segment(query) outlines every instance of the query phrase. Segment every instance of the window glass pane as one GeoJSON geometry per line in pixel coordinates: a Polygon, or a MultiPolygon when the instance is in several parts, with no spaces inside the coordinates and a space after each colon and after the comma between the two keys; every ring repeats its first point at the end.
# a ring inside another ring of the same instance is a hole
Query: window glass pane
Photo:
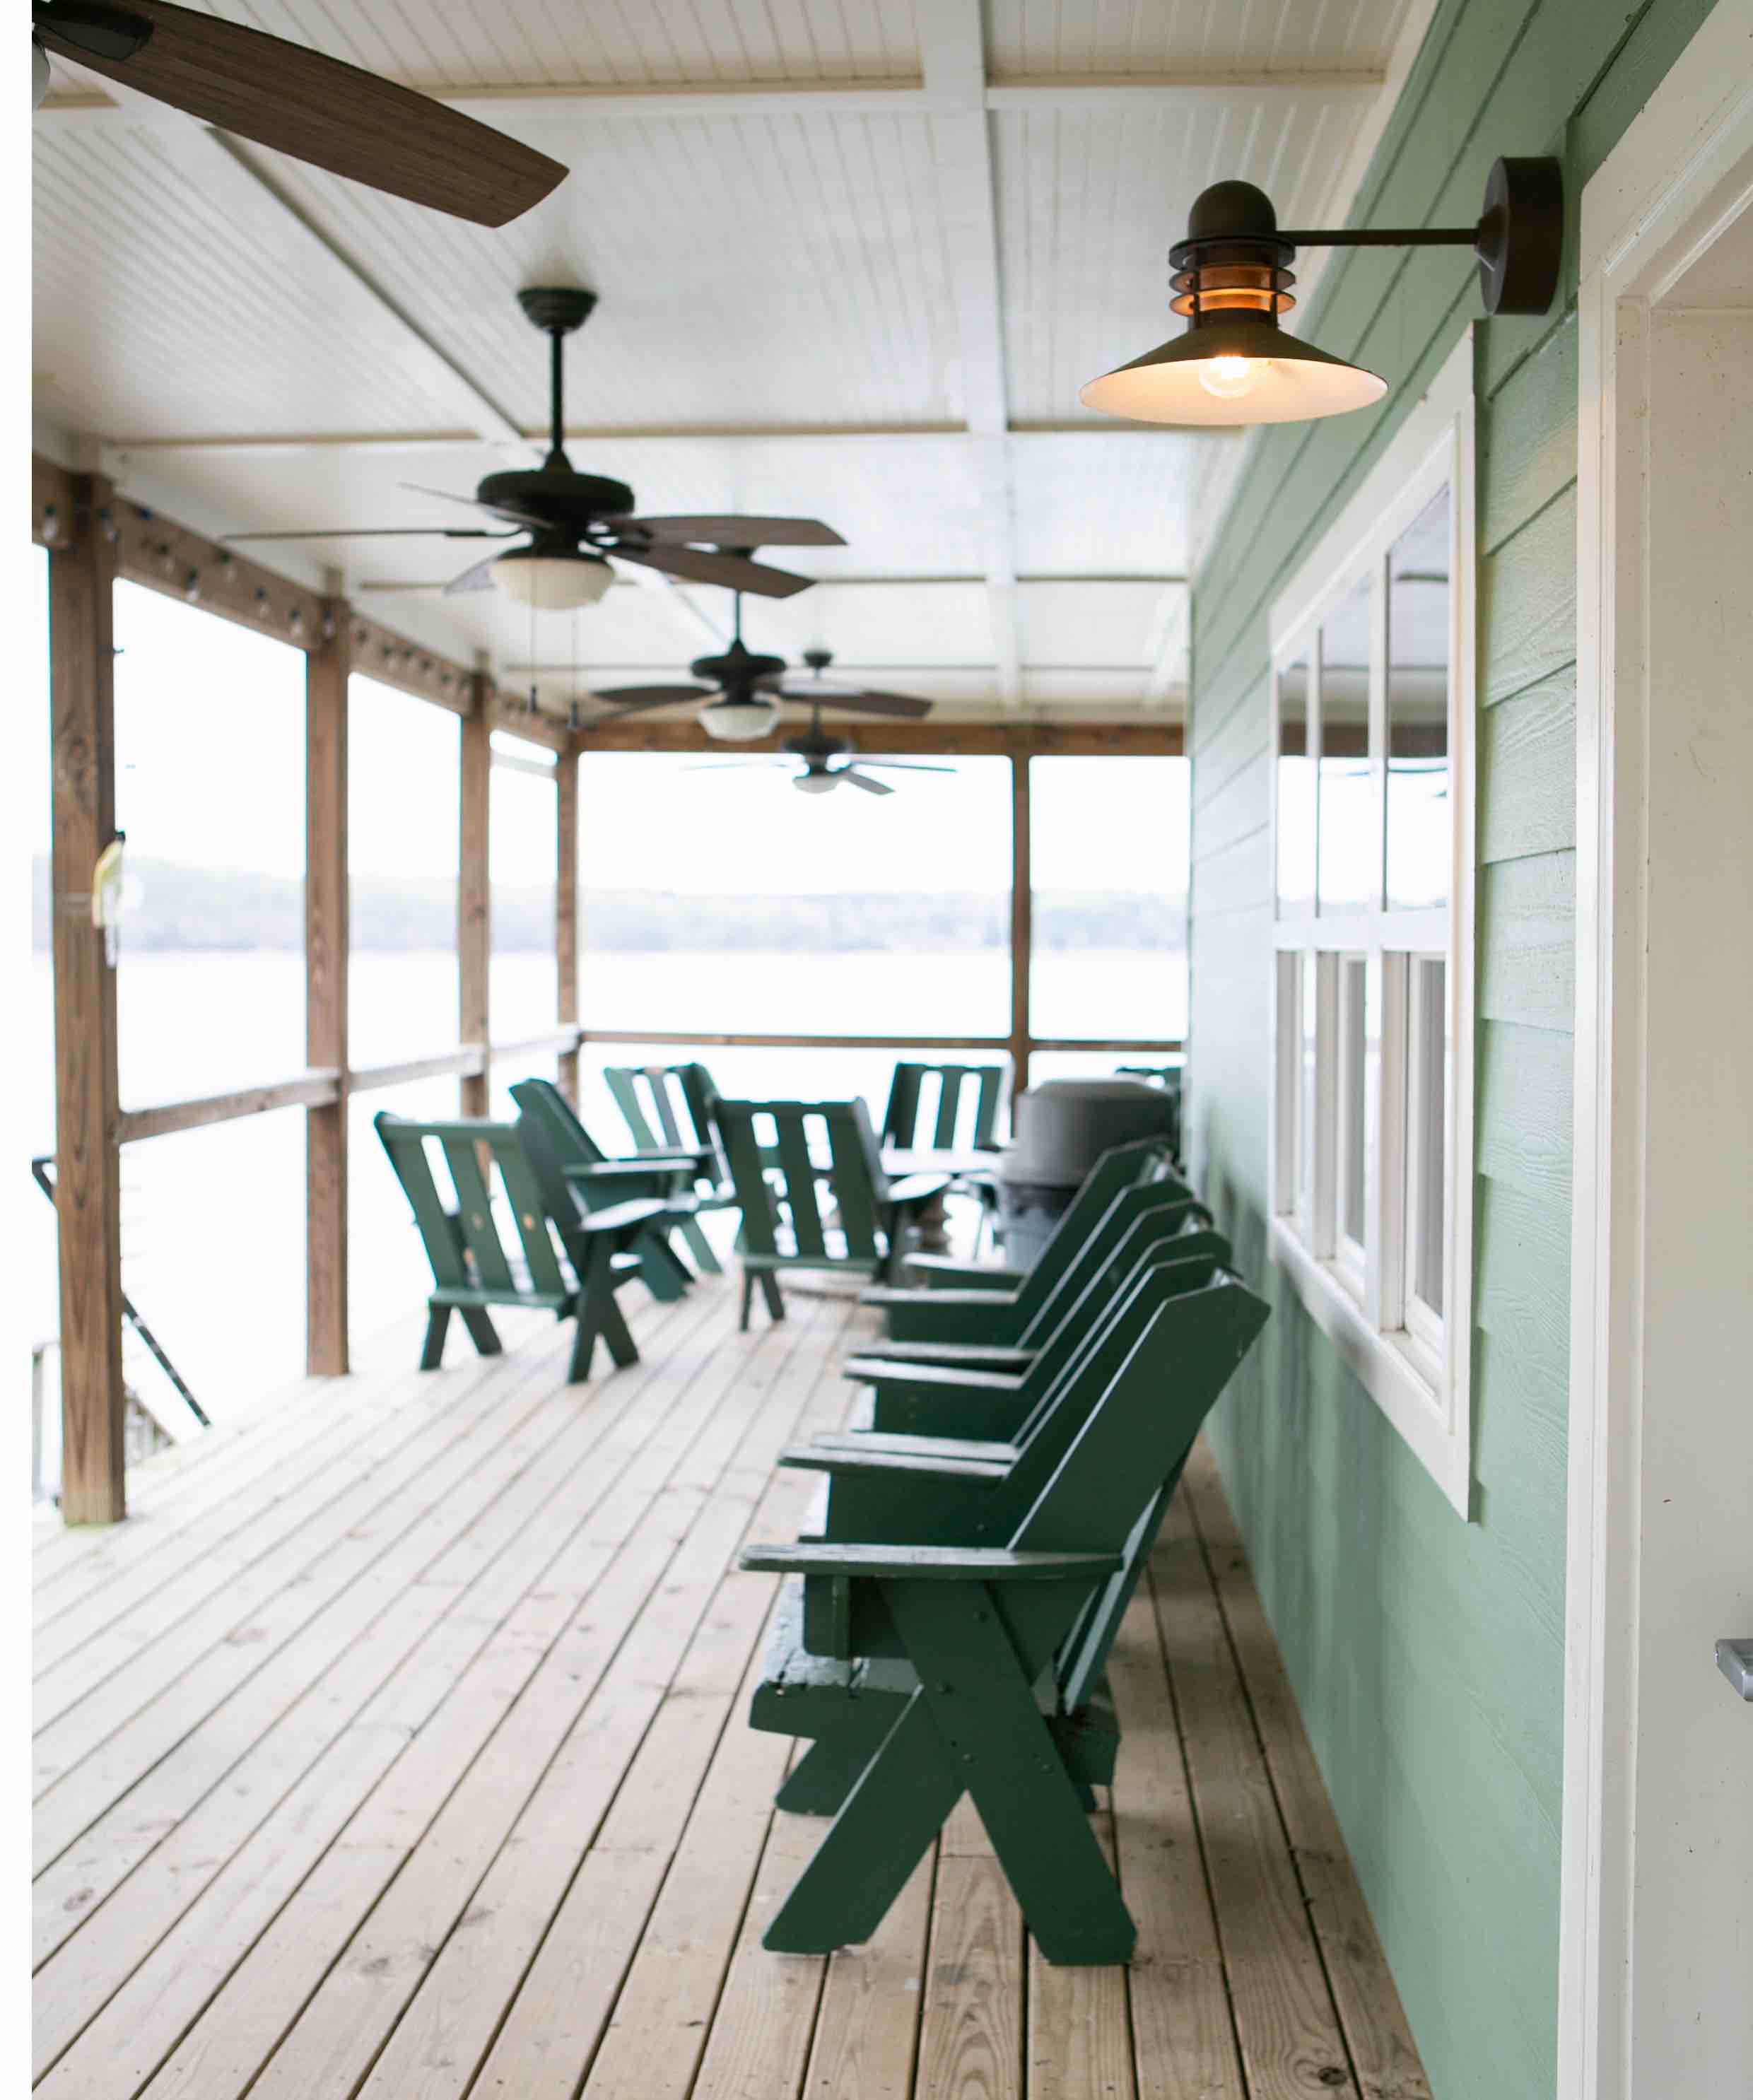
{"type": "Polygon", "coordinates": [[[1361,1246],[1365,1234],[1365,1114],[1367,1042],[1366,998],[1367,964],[1362,957],[1348,957],[1342,960],[1339,1021],[1339,1074],[1340,1230],[1345,1237],[1361,1246]]]}
{"type": "Polygon", "coordinates": [[[1168,757],[1035,758],[1030,765],[1033,905],[1031,1020],[1034,1035],[1046,1038],[1181,1039],[1186,1024],[1186,921],[1190,765],[1185,759],[1168,757]]]}
{"type": "Polygon", "coordinates": [[[1415,1126],[1408,1133],[1414,1197],[1413,1214],[1408,1220],[1409,1280],[1413,1295],[1440,1315],[1444,1299],[1446,1121],[1447,1049],[1446,1042],[1446,964],[1441,960],[1418,960],[1412,970],[1411,1087],[1415,1126]]]}
{"type": "Polygon", "coordinates": [[[1379,901],[1381,862],[1380,836],[1370,771],[1368,728],[1372,595],[1371,578],[1367,572],[1328,616],[1321,630],[1319,702],[1319,907],[1323,912],[1369,906],[1379,901]]]}
{"type": "Polygon", "coordinates": [[[1387,901],[1390,908],[1436,907],[1447,902],[1451,836],[1448,734],[1451,579],[1450,494],[1446,486],[1393,547],[1389,556],[1387,692],[1387,901]]]}
{"type": "Polygon", "coordinates": [[[355,674],[349,689],[350,1055],[355,1068],[394,1062],[455,1048],[459,1040],[457,945],[461,721],[447,711],[355,674]]]}
{"type": "Polygon", "coordinates": [[[585,1026],[728,1032],[1009,1035],[1009,765],[1000,757],[956,758],[946,771],[876,771],[894,792],[881,796],[842,787],[822,796],[793,792],[789,761],[699,761],[671,755],[585,752],[580,767],[581,1001],[585,1026]]]}
{"type": "Polygon", "coordinates": [[[1314,899],[1315,862],[1316,782],[1309,738],[1309,664],[1305,656],[1281,671],[1278,683],[1279,724],[1277,791],[1277,888],[1280,907],[1306,907],[1314,899]]]}

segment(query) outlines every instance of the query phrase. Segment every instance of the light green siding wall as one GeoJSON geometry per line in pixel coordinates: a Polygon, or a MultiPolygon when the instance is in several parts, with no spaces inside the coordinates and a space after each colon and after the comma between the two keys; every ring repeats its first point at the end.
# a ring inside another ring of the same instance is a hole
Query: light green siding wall
{"type": "MultiPolygon", "coordinates": [[[[1550,2100],[1554,2077],[1561,1780],[1574,862],[1576,341],[1574,259],[1553,315],[1481,325],[1477,340],[1480,708],[1473,1522],[1465,1527],[1274,1273],[1274,1319],[1219,1414],[1213,1436],[1255,1571],[1438,2100],[1550,2100]]],[[[1266,432],[1194,594],[1191,1132],[1208,1181],[1250,1273],[1265,1275],[1271,866],[1268,827],[1268,608],[1478,311],[1474,283],[1452,250],[1340,252],[1298,329],[1389,378],[1383,409],[1266,432]]],[[[1451,0],[1442,7],[1371,170],[1356,217],[1363,223],[1465,223],[1477,214],[1490,162],[1501,154],[1561,154],[1574,229],[1579,191],[1710,9],[1699,0],[1451,0]]]]}

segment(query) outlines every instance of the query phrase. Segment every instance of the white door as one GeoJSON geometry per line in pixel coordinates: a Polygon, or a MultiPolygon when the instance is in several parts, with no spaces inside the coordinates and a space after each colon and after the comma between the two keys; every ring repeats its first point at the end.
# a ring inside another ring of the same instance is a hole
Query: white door
{"type": "Polygon", "coordinates": [[[1753,10],[1735,0],[1740,68],[1681,64],[1685,95],[1654,101],[1584,196],[1580,521],[1579,1012],[1561,2091],[1567,2100],[1743,2100],[1753,2089],[1753,1711],[1716,1666],[1717,1638],[1753,1639],[1753,95],[1744,63],[1753,10]]]}

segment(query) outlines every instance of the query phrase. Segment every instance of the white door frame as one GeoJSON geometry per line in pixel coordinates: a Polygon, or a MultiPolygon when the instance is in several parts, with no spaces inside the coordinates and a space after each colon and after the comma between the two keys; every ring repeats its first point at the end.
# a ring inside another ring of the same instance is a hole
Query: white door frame
{"type": "Polygon", "coordinates": [[[1721,0],[1583,194],[1580,258],[1576,1010],[1564,1779],[1557,2091],[1560,2100],[1645,2100],[1630,2091],[1637,1642],[1643,1395],[1638,1335],[1643,1301],[1645,757],[1649,697],[1643,596],[1648,555],[1641,408],[1651,307],[1753,197],[1745,165],[1753,148],[1753,0],[1721,0]]]}

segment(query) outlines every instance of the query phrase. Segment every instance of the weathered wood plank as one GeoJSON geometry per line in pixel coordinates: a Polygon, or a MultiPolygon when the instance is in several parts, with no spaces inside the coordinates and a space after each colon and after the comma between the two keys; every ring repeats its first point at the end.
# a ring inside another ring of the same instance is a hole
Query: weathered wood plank
{"type": "Polygon", "coordinates": [[[916,2061],[936,1857],[935,1846],[919,1864],[871,1941],[863,1947],[840,1950],[830,1957],[803,2092],[823,2100],[911,2100],[916,2061]]]}
{"type": "Polygon", "coordinates": [[[1148,1594],[1135,1595],[1110,1658],[1109,1678],[1123,1734],[1112,1792],[1116,1859],[1123,1893],[1140,1930],[1129,1980],[1135,2071],[1140,2100],[1179,2100],[1195,2093],[1205,2100],[1244,2100],[1245,2093],[1212,1904],[1154,1612],[1148,1594]]]}
{"type": "MultiPolygon", "coordinates": [[[[342,601],[325,605],[325,638],[306,659],[307,855],[304,889],[307,1063],[345,1075],[349,1062],[348,694],[352,660],[351,610],[342,601]]],[[[347,1290],[348,1115],[344,1076],[333,1101],[309,1108],[306,1118],[307,1296],[307,1370],[313,1375],[342,1375],[350,1368],[347,1290]]]]}
{"type": "Polygon", "coordinates": [[[93,924],[91,902],[96,861],[116,836],[113,614],[116,549],[105,523],[114,496],[107,481],[86,475],[73,482],[67,540],[51,548],[49,560],[51,788],[51,914],[55,1031],[56,1200],[59,1262],[63,1516],[68,1524],[112,1524],[126,1515],[116,979],[104,931],[93,924]]]}
{"type": "MultiPolygon", "coordinates": [[[[1045,1961],[1032,1936],[1028,1942],[1026,2088],[1032,2100],[1136,2100],[1137,2092],[1128,2000],[1128,1970],[1119,1966],[1059,1966],[1045,1961]]],[[[1111,1870],[1117,1864],[1112,1817],[1104,1807],[1094,1819],[1097,1838],[1111,1870]]]]}
{"type": "Polygon", "coordinates": [[[1182,1492],[1176,1496],[1150,1569],[1151,1586],[1178,1710],[1250,2100],[1317,2100],[1321,2094],[1355,2091],[1340,2025],[1297,1882],[1263,1753],[1182,1492]]]}
{"type": "Polygon", "coordinates": [[[1328,1980],[1342,2023],[1358,2090],[1364,2100],[1429,2100],[1430,2088],[1294,1701],[1274,1639],[1260,1604],[1209,1447],[1201,1439],[1190,1460],[1186,1476],[1188,1498],[1259,1736],[1328,1980]]]}
{"type": "Polygon", "coordinates": [[[916,2100],[1022,2100],[1024,2084],[1024,1997],[1027,1970],[1022,1916],[969,1797],[965,1796],[943,1827],[934,1889],[916,2087],[916,2100]]]}

